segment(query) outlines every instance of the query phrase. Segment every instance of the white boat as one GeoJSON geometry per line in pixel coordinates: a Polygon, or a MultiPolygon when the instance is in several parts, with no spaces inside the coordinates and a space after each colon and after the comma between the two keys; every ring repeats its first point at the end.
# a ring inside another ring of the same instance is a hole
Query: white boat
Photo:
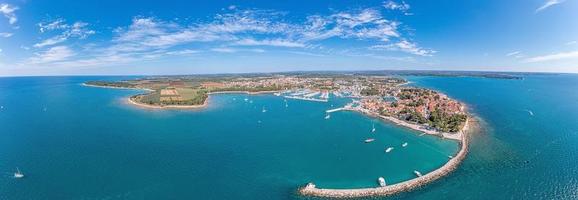
{"type": "Polygon", "coordinates": [[[365,143],[369,143],[374,141],[376,140],[372,138],[368,138],[370,139],[365,140],[365,143]]]}
{"type": "Polygon", "coordinates": [[[372,125],[372,130],[371,131],[372,133],[376,131],[376,129],[373,123],[372,125]]]}
{"type": "Polygon", "coordinates": [[[379,182],[380,187],[385,187],[386,185],[385,179],[383,177],[379,177],[378,180],[378,184],[379,182]]]}
{"type": "Polygon", "coordinates": [[[244,98],[244,100],[246,103],[249,99],[248,98],[244,98]]]}
{"type": "Polygon", "coordinates": [[[406,147],[408,145],[407,141],[406,143],[404,143],[403,142],[402,147],[406,147]]]}
{"type": "Polygon", "coordinates": [[[288,107],[288,104],[286,100],[285,103],[285,107],[288,107]]]}
{"type": "Polygon", "coordinates": [[[416,176],[421,177],[422,175],[419,171],[415,171],[413,172],[416,176]]]}
{"type": "Polygon", "coordinates": [[[263,107],[262,110],[263,114],[264,113],[268,111],[264,108],[266,107],[263,107]]]}
{"type": "Polygon", "coordinates": [[[391,152],[394,148],[392,147],[390,147],[386,149],[385,152],[387,153],[391,152]]]}
{"type": "Polygon", "coordinates": [[[280,96],[282,94],[278,92],[277,92],[273,94],[276,96],[280,96]]]}
{"type": "Polygon", "coordinates": [[[447,157],[451,159],[454,157],[450,155],[447,157]]]}
{"type": "Polygon", "coordinates": [[[14,178],[23,178],[24,176],[24,174],[20,172],[20,171],[17,167],[17,172],[14,173],[14,178]]]}
{"type": "Polygon", "coordinates": [[[329,114],[325,116],[325,119],[330,119],[330,115],[329,114]]]}

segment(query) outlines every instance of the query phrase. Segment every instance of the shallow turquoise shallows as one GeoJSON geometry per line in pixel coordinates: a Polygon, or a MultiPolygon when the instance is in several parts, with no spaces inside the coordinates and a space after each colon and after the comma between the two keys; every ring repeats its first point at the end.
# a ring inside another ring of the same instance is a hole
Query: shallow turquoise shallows
{"type": "MultiPolygon", "coordinates": [[[[428,172],[444,164],[458,149],[457,143],[427,136],[352,112],[336,112],[326,121],[324,111],[348,103],[348,99],[334,99],[329,103],[289,100],[286,108],[282,97],[263,95],[224,94],[211,96],[208,108],[196,111],[148,110],[126,104],[125,98],[142,91],[82,87],[81,83],[88,80],[116,80],[136,77],[29,77],[25,78],[0,78],[0,195],[0,199],[301,199],[296,193],[296,188],[311,181],[321,187],[342,188],[375,187],[379,176],[384,176],[389,185],[414,177],[413,170],[428,172]],[[17,166],[27,176],[23,179],[11,178],[17,166]],[[367,144],[362,141],[375,137],[375,142],[367,144]],[[383,152],[386,147],[395,147],[391,153],[383,152]],[[405,149],[400,146],[405,141],[409,144],[405,149]],[[377,133],[370,133],[373,123],[377,133]]],[[[578,198],[578,167],[575,163],[578,147],[578,75],[553,75],[549,76],[528,76],[523,80],[507,80],[475,78],[408,77],[414,84],[439,90],[468,104],[472,111],[482,118],[482,132],[473,137],[470,155],[456,172],[423,188],[389,198],[432,199],[559,199],[578,198]]]]}

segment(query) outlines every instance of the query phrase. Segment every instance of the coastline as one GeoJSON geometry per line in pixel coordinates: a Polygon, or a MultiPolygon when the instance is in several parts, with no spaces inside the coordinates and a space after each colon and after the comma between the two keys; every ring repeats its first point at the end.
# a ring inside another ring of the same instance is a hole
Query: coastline
{"type": "MultiPolygon", "coordinates": [[[[133,100],[133,97],[138,96],[138,95],[127,97],[127,102],[132,105],[139,107],[150,109],[196,109],[205,108],[208,104],[209,99],[211,94],[225,94],[240,93],[252,95],[265,94],[275,93],[281,91],[261,91],[257,92],[241,91],[225,91],[209,92],[207,93],[208,97],[205,100],[202,105],[155,105],[147,104],[139,102],[133,100]]],[[[105,86],[93,85],[82,83],[81,86],[101,88],[114,89],[140,90],[143,90],[151,92],[156,91],[151,89],[145,88],[133,88],[121,87],[105,86]]],[[[143,94],[138,94],[141,95],[143,94]]]]}
{"type": "MultiPolygon", "coordinates": [[[[450,160],[440,167],[424,175],[395,184],[382,187],[350,189],[329,189],[317,188],[314,183],[309,183],[305,186],[298,189],[299,194],[306,196],[318,197],[341,198],[350,198],[380,196],[386,196],[409,191],[427,184],[445,176],[454,171],[465,158],[468,152],[468,133],[473,132],[471,126],[475,125],[478,120],[472,120],[473,116],[468,115],[465,124],[459,132],[455,133],[449,133],[428,129],[422,125],[410,123],[396,118],[381,115],[362,108],[346,108],[343,110],[356,111],[368,116],[378,118],[392,123],[396,125],[411,129],[425,134],[437,136],[446,139],[457,140],[460,144],[460,149],[450,160]]],[[[239,93],[252,95],[276,93],[280,91],[262,91],[258,92],[240,91],[218,91],[216,92],[207,92],[208,97],[205,100],[202,105],[153,105],[137,102],[132,98],[138,95],[128,97],[128,102],[133,105],[144,108],[155,109],[199,109],[207,106],[211,94],[224,94],[239,93]]],[[[82,83],[86,86],[107,88],[120,89],[140,89],[138,88],[127,88],[89,85],[82,83]]],[[[148,89],[143,89],[149,91],[155,91],[148,89]]]]}
{"type": "Polygon", "coordinates": [[[207,99],[205,99],[204,103],[200,105],[153,105],[137,102],[131,98],[135,96],[131,96],[127,98],[127,101],[131,104],[139,107],[151,109],[198,109],[206,107],[208,104],[208,99],[211,97],[207,97],[207,99]]]}
{"type": "Polygon", "coordinates": [[[150,91],[154,91],[154,90],[146,88],[132,88],[122,87],[106,86],[92,85],[84,83],[83,83],[80,85],[87,87],[103,88],[112,89],[117,89],[134,90],[139,90],[150,91]]]}
{"type": "Polygon", "coordinates": [[[344,110],[356,111],[366,115],[384,120],[392,123],[396,125],[411,129],[420,132],[430,135],[437,136],[446,139],[450,139],[462,142],[464,136],[463,132],[467,130],[468,126],[468,121],[470,117],[467,118],[464,126],[460,132],[454,133],[442,132],[434,130],[427,129],[420,125],[404,121],[393,117],[383,116],[373,112],[364,109],[356,108],[348,108],[344,110]]]}
{"type": "Polygon", "coordinates": [[[309,183],[305,186],[298,189],[299,194],[306,196],[332,198],[355,198],[364,197],[387,196],[409,191],[418,188],[441,178],[453,172],[465,158],[469,149],[468,144],[469,140],[468,136],[474,132],[473,126],[479,126],[473,116],[468,116],[466,123],[460,132],[462,136],[460,142],[461,148],[457,154],[441,167],[419,177],[391,185],[382,187],[351,189],[329,189],[317,188],[314,183],[309,183]]]}

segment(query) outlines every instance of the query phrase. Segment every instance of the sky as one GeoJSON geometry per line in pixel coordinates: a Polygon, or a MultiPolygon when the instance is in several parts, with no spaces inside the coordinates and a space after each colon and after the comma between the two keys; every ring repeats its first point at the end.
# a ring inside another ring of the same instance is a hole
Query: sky
{"type": "Polygon", "coordinates": [[[89,0],[83,1],[45,0],[0,0],[0,76],[59,75],[151,75],[336,70],[437,70],[559,72],[578,73],[578,0],[487,0],[481,1],[419,0],[307,0],[264,0],[242,1],[225,0],[189,1],[184,0],[138,1],[89,0]]]}

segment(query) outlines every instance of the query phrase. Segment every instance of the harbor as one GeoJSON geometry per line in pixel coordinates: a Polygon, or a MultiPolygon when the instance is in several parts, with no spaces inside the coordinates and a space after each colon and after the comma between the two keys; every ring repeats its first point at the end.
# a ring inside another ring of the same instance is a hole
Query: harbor
{"type": "MultiPolygon", "coordinates": [[[[297,191],[302,195],[329,198],[358,198],[363,197],[386,196],[392,195],[403,192],[406,192],[425,185],[447,175],[456,169],[467,155],[468,151],[468,138],[466,134],[460,141],[460,151],[455,155],[445,164],[439,168],[425,174],[423,174],[416,170],[408,170],[408,173],[412,173],[416,175],[416,178],[398,183],[390,185],[381,184],[381,177],[379,180],[380,184],[376,187],[352,189],[339,189],[319,188],[313,183],[308,183],[297,191]]],[[[462,131],[464,134],[474,131],[470,127],[475,123],[474,120],[468,120],[468,122],[462,131]]]]}

